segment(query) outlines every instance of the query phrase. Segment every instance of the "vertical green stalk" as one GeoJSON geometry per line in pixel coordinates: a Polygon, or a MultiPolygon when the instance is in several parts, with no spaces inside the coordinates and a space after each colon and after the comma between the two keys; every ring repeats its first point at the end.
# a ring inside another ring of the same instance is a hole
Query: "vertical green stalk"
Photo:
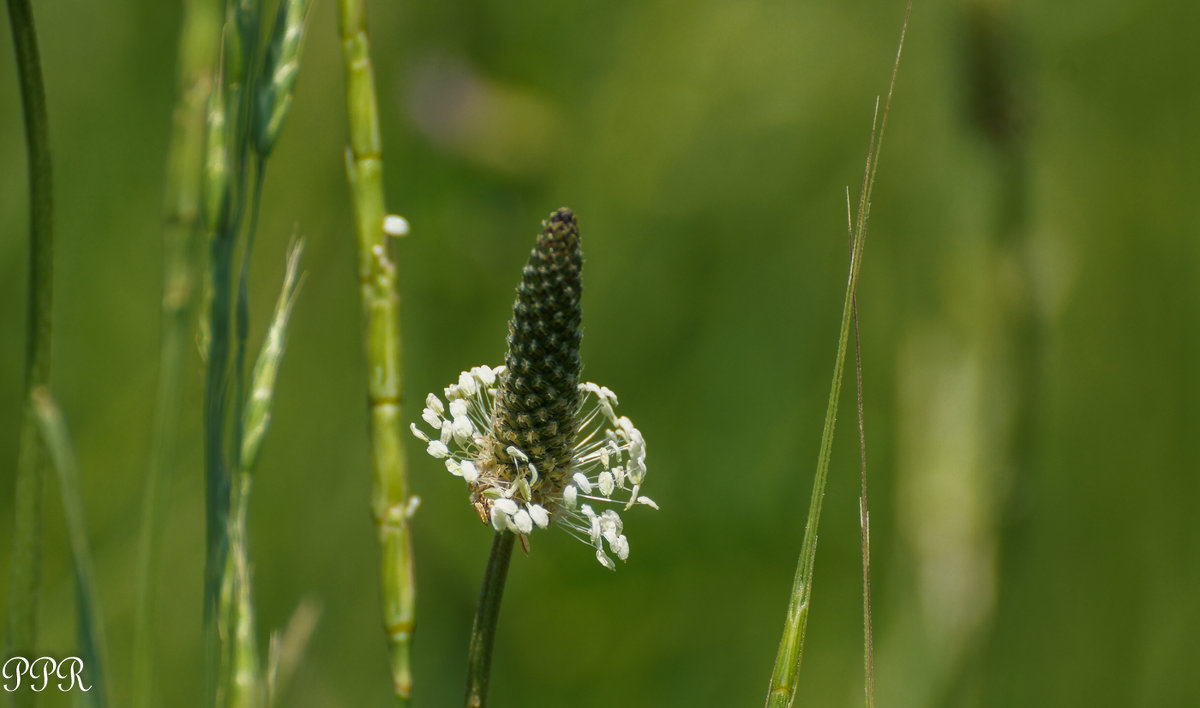
{"type": "Polygon", "coordinates": [[[154,647],[163,515],[174,457],[179,405],[178,396],[184,357],[190,346],[199,264],[201,169],[204,158],[204,120],[214,69],[222,4],[216,0],[187,0],[184,5],[179,54],[179,91],[175,108],[167,162],[163,243],[163,291],[161,308],[159,376],[142,513],[135,624],[132,707],[147,708],[153,704],[154,647]]]}
{"type": "Polygon", "coordinates": [[[469,648],[465,703],[466,708],[484,708],[487,698],[492,652],[504,588],[516,535],[510,532],[502,531],[495,534],[488,561],[473,624],[469,648]]]}
{"type": "MultiPolygon", "coordinates": [[[[10,622],[8,642],[10,655],[36,656],[37,631],[36,618],[40,576],[43,479],[42,474],[42,443],[39,438],[32,394],[35,388],[49,384],[51,367],[52,303],[53,290],[52,173],[45,94],[31,8],[28,0],[7,0],[13,39],[26,135],[30,213],[30,260],[23,415],[16,472],[13,543],[10,591],[10,622]]],[[[14,706],[34,705],[34,694],[26,691],[14,695],[14,706]]]]}
{"type": "Polygon", "coordinates": [[[206,120],[206,152],[204,178],[205,222],[210,232],[208,274],[210,287],[207,318],[208,343],[204,398],[204,437],[206,505],[206,559],[204,577],[204,706],[219,705],[225,643],[230,639],[224,629],[221,608],[226,586],[232,480],[230,463],[226,448],[226,405],[229,383],[231,287],[234,253],[243,205],[245,127],[249,119],[243,115],[246,86],[250,79],[247,54],[253,50],[254,41],[245,28],[257,26],[237,4],[229,3],[225,9],[220,67],[209,99],[206,120]]]}
{"type": "Polygon", "coordinates": [[[832,384],[825,419],[805,532],[786,615],[784,628],[770,682],[766,702],[767,708],[781,708],[792,705],[798,683],[810,603],[817,543],[817,531],[828,473],[832,444],[858,278],[864,249],[871,202],[871,195],[877,170],[879,149],[883,138],[911,8],[910,0],[905,15],[882,118],[878,120],[878,101],[863,178],[857,214],[853,230],[854,236],[850,272],[845,294],[832,384]]]}
{"type": "Polygon", "coordinates": [[[359,0],[339,0],[339,29],[345,66],[349,139],[347,170],[354,208],[358,249],[358,274],[364,322],[364,344],[368,368],[369,431],[372,448],[373,479],[371,508],[381,542],[381,579],[384,619],[396,705],[408,705],[412,690],[410,659],[416,589],[413,568],[408,484],[401,427],[401,338],[394,262],[389,258],[384,227],[385,210],[382,177],[381,141],[373,68],[370,58],[364,3],[359,0]]]}

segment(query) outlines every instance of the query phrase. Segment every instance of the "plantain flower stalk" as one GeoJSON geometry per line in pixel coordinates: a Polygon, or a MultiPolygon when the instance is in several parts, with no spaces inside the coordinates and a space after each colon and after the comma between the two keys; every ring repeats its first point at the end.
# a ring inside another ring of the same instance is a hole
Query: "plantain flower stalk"
{"type": "Polygon", "coordinates": [[[461,373],[457,382],[444,389],[444,400],[430,393],[422,417],[432,434],[412,423],[412,433],[426,444],[427,454],[443,461],[448,471],[466,482],[471,503],[482,521],[498,531],[515,533],[526,550],[531,532],[555,525],[594,548],[598,562],[615,571],[612,555],[625,562],[630,548],[619,511],[642,505],[657,509],[655,502],[639,493],[646,474],[644,437],[627,417],[616,415],[617,396],[608,388],[580,380],[582,254],[577,220],[568,208],[556,210],[546,222],[521,276],[510,324],[505,365],[494,367],[478,366],[461,373]]]}

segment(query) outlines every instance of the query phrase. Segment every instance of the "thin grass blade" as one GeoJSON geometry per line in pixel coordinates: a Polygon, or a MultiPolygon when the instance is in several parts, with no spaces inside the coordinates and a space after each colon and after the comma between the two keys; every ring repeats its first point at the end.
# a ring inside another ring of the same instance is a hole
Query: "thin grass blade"
{"type": "Polygon", "coordinates": [[[877,172],[879,151],[895,85],[896,77],[911,10],[911,0],[907,6],[882,118],[879,118],[878,103],[872,129],[855,226],[850,270],[843,305],[837,352],[805,531],[781,638],[766,699],[767,708],[781,708],[792,705],[798,683],[811,597],[817,542],[817,531],[828,474],[832,445],[858,279],[867,231],[871,193],[877,172]]]}

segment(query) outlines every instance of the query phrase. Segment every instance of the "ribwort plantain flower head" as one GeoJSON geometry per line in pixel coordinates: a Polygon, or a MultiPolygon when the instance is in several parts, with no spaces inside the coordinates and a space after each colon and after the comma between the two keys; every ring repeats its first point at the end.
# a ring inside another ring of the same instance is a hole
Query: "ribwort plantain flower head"
{"type": "Polygon", "coordinates": [[[579,381],[580,368],[582,256],[577,222],[570,210],[563,208],[550,215],[524,268],[513,307],[505,364],[497,367],[480,366],[461,373],[457,382],[444,389],[445,402],[433,393],[428,395],[422,417],[432,434],[413,424],[412,432],[427,444],[427,454],[443,461],[449,472],[467,482],[471,502],[483,522],[498,530],[520,535],[524,547],[532,530],[557,525],[594,548],[598,562],[610,569],[616,569],[610,553],[623,561],[629,556],[629,545],[617,507],[658,506],[640,492],[646,472],[646,446],[642,435],[627,417],[616,415],[617,396],[605,386],[579,381]]]}

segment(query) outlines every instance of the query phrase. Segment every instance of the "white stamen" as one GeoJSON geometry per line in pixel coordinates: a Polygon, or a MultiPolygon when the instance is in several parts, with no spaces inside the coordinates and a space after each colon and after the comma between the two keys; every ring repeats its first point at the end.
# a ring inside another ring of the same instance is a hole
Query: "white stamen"
{"type": "Polygon", "coordinates": [[[407,235],[410,230],[409,222],[402,216],[391,214],[384,217],[382,228],[385,233],[393,237],[401,237],[407,235]]]}
{"type": "Polygon", "coordinates": [[[453,421],[453,434],[455,439],[461,446],[473,440],[476,432],[474,425],[466,415],[455,417],[453,421]]]}
{"type": "MultiPolygon", "coordinates": [[[[569,534],[593,546],[599,564],[615,570],[614,558],[626,562],[630,546],[618,509],[641,505],[659,509],[653,499],[638,495],[647,470],[645,439],[628,417],[616,415],[617,395],[609,389],[590,382],[578,383],[581,401],[573,422],[578,433],[573,441],[571,459],[554,475],[543,477],[544,459],[517,446],[500,443],[493,434],[494,412],[506,367],[477,366],[460,373],[456,383],[444,388],[444,399],[429,393],[420,419],[434,431],[433,435],[415,424],[409,425],[413,435],[427,444],[427,454],[442,460],[450,474],[463,478],[470,487],[474,500],[488,508],[488,520],[494,529],[526,535],[557,521],[569,534]],[[580,501],[599,505],[599,510],[580,501]],[[619,489],[621,500],[613,499],[619,489]]],[[[398,519],[405,511],[400,504],[393,509],[398,519]]],[[[407,504],[415,511],[417,501],[414,496],[407,504]]]]}
{"type": "Polygon", "coordinates": [[[600,491],[603,496],[607,497],[611,496],[615,486],[615,479],[613,475],[610,471],[606,470],[600,473],[598,481],[598,486],[600,491]]]}
{"type": "Polygon", "coordinates": [[[550,518],[548,513],[545,508],[538,504],[532,504],[527,507],[530,518],[537,527],[542,528],[547,528],[550,522],[550,518]]]}
{"type": "Polygon", "coordinates": [[[521,509],[512,517],[514,524],[520,533],[527,534],[533,530],[533,522],[530,515],[525,509],[521,509]]]}
{"type": "Polygon", "coordinates": [[[472,396],[477,392],[478,388],[477,383],[473,376],[471,376],[469,372],[462,372],[459,378],[458,385],[463,394],[467,396],[472,396]]]}
{"type": "Polygon", "coordinates": [[[620,560],[625,561],[628,559],[629,553],[629,546],[627,537],[622,534],[617,539],[615,543],[610,544],[610,547],[620,560]]]}
{"type": "Polygon", "coordinates": [[[507,515],[511,515],[516,514],[519,508],[515,501],[507,498],[501,498],[494,501],[493,508],[498,510],[507,515]]]}

